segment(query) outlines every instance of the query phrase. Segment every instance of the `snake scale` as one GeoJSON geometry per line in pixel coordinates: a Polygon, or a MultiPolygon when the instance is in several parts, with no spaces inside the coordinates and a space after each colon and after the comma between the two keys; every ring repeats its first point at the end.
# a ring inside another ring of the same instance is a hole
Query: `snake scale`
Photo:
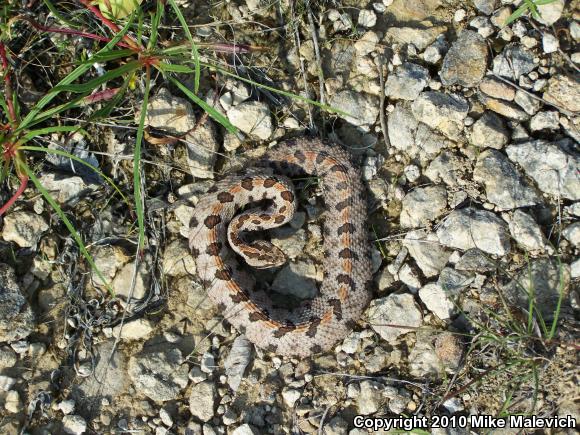
{"type": "Polygon", "coordinates": [[[198,200],[190,224],[190,248],[196,262],[198,274],[211,299],[231,324],[257,346],[279,355],[303,357],[328,350],[339,340],[344,338],[356,323],[370,300],[371,265],[366,223],[367,208],[359,169],[354,165],[348,152],[315,139],[297,139],[287,141],[270,150],[255,164],[257,168],[247,169],[243,173],[228,176],[215,184],[198,200]],[[287,178],[305,174],[319,177],[325,206],[323,239],[324,257],[324,276],[318,296],[291,309],[276,306],[266,292],[256,287],[254,278],[236,257],[235,252],[250,266],[263,268],[281,265],[285,260],[284,254],[275,246],[264,240],[252,240],[252,231],[262,231],[283,225],[291,219],[296,207],[296,196],[292,182],[287,178]]]}

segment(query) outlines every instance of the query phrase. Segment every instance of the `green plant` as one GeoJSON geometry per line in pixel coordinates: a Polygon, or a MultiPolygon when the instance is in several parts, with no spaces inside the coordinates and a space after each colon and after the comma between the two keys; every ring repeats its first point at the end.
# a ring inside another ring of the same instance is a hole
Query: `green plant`
{"type": "Polygon", "coordinates": [[[522,4],[509,16],[504,25],[509,25],[527,12],[530,11],[530,12],[534,18],[538,18],[540,16],[538,6],[549,4],[554,2],[557,0],[524,0],[522,4]]]}

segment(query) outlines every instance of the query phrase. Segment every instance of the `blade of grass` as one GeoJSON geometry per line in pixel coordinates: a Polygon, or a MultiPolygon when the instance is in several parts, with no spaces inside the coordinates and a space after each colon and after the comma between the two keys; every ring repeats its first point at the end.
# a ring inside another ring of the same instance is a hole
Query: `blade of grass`
{"type": "Polygon", "coordinates": [[[142,250],[145,239],[144,218],[144,206],[141,191],[141,163],[141,149],[144,133],[144,127],[148,103],[150,87],[150,68],[148,65],[146,68],[145,87],[138,128],[136,138],[134,157],[133,172],[134,194],[136,211],[138,223],[138,251],[142,250]]]}
{"type": "Polygon", "coordinates": [[[68,20],[60,14],[54,5],[53,5],[51,1],[47,0],[43,0],[44,3],[57,20],[58,20],[67,25],[71,27],[75,27],[75,24],[68,20]]]}
{"type": "Polygon", "coordinates": [[[91,92],[96,88],[101,85],[116,78],[136,70],[142,65],[138,60],[133,60],[92,80],[82,84],[68,84],[56,86],[53,90],[59,92],[66,91],[76,93],[84,93],[91,92]]]}
{"type": "Polygon", "coordinates": [[[177,80],[169,76],[169,80],[176,86],[189,98],[196,104],[202,108],[206,112],[229,131],[233,133],[237,133],[237,128],[231,124],[231,122],[223,115],[204,101],[191,92],[187,87],[177,80]]]}
{"type": "Polygon", "coordinates": [[[552,339],[555,335],[560,314],[562,302],[564,297],[565,283],[564,280],[564,271],[563,266],[561,262],[560,257],[557,257],[558,262],[559,274],[559,295],[558,300],[551,327],[549,332],[547,336],[548,339],[552,339]]]}
{"type": "Polygon", "coordinates": [[[191,56],[194,62],[194,93],[198,93],[199,88],[201,65],[200,66],[199,54],[197,46],[194,41],[186,21],[180,9],[175,2],[175,0],[168,0],[175,13],[185,33],[185,34],[191,45],[191,56]]]}
{"type": "MultiPolygon", "coordinates": [[[[61,92],[54,89],[59,86],[70,84],[87,72],[92,66],[94,62],[90,62],[81,65],[74,70],[57,84],[57,86],[51,90],[43,97],[37,103],[22,121],[19,126],[18,131],[20,131],[28,127],[30,123],[34,120],[40,111],[61,92]]],[[[100,50],[95,54],[97,55],[110,52],[113,47],[119,42],[131,27],[133,22],[133,14],[123,28],[100,50]]]]}
{"type": "Polygon", "coordinates": [[[69,220],[58,204],[27,165],[25,164],[21,165],[21,167],[26,173],[35,186],[49,204],[55,211],[67,228],[75,241],[84,258],[86,259],[90,266],[97,274],[102,283],[103,283],[112,296],[115,296],[113,289],[110,284],[105,278],[95,263],[92,257],[87,250],[80,236],[73,225],[69,220]]]}
{"type": "Polygon", "coordinates": [[[161,21],[162,17],[164,13],[164,7],[163,2],[157,0],[157,10],[155,14],[151,23],[150,38],[149,37],[148,48],[149,50],[153,49],[157,44],[158,32],[159,25],[161,21]]]}

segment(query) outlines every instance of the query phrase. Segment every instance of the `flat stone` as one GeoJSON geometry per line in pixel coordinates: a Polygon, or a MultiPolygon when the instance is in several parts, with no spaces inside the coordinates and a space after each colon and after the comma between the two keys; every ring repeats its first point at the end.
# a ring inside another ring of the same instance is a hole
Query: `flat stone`
{"type": "Polygon", "coordinates": [[[142,319],[137,319],[127,322],[122,325],[118,325],[113,328],[113,336],[116,337],[127,340],[138,340],[147,337],[153,330],[153,326],[151,322],[147,319],[141,318],[142,319]]]}
{"type": "Polygon", "coordinates": [[[518,44],[513,43],[507,45],[501,53],[494,58],[493,65],[493,72],[496,74],[513,81],[518,81],[521,76],[527,74],[535,69],[536,65],[534,62],[534,54],[523,46],[518,44]]]}
{"type": "Polygon", "coordinates": [[[509,141],[509,133],[502,119],[493,112],[486,111],[473,125],[470,139],[472,144],[481,148],[487,148],[502,149],[509,141]]]}
{"type": "Polygon", "coordinates": [[[521,210],[515,210],[513,213],[504,215],[504,219],[508,222],[510,232],[515,241],[523,248],[527,251],[538,252],[546,251],[551,252],[552,248],[548,245],[547,240],[533,217],[527,213],[521,210]]]}
{"type": "Polygon", "coordinates": [[[458,95],[427,91],[422,93],[412,104],[412,111],[415,118],[433,128],[438,130],[451,139],[456,140],[460,138],[463,128],[463,122],[469,110],[469,104],[464,98],[458,95]]]}
{"type": "Polygon", "coordinates": [[[441,79],[444,85],[449,86],[456,84],[466,87],[472,87],[477,86],[485,74],[487,67],[488,50],[484,38],[476,32],[464,30],[453,44],[447,53],[444,59],[440,74],[441,79]]]}
{"type": "Polygon", "coordinates": [[[132,301],[141,300],[145,297],[148,291],[151,275],[147,265],[143,262],[140,263],[136,272],[135,269],[135,264],[132,262],[124,265],[117,273],[112,283],[112,286],[116,296],[124,298],[127,302],[130,296],[132,301]],[[133,288],[133,275],[136,273],[135,284],[133,288]]]}
{"type": "Polygon", "coordinates": [[[388,342],[394,342],[400,336],[412,332],[414,328],[418,328],[422,323],[422,317],[421,312],[415,303],[412,295],[407,293],[402,294],[392,294],[386,297],[373,300],[367,310],[367,316],[372,329],[388,342]],[[397,325],[406,326],[412,328],[398,328],[391,325],[397,325]]]}
{"type": "Polygon", "coordinates": [[[474,0],[474,5],[477,9],[479,11],[486,15],[491,15],[494,11],[498,5],[498,0],[474,0]]]}
{"type": "Polygon", "coordinates": [[[565,5],[565,0],[556,0],[550,3],[536,6],[538,7],[539,17],[533,17],[538,21],[544,24],[549,26],[555,23],[562,15],[565,5]]]}
{"type": "MultiPolygon", "coordinates": [[[[184,360],[181,351],[176,348],[164,350],[158,350],[154,349],[150,351],[142,352],[131,357],[128,368],[128,373],[133,382],[134,386],[144,395],[155,401],[162,402],[176,399],[187,385],[188,381],[188,367],[184,364],[184,360]]],[[[198,403],[199,408],[201,409],[201,403],[198,403]]]]}
{"type": "MultiPolygon", "coordinates": [[[[419,51],[423,50],[434,42],[438,36],[446,32],[448,27],[444,26],[436,26],[424,28],[410,27],[399,27],[389,26],[386,33],[385,39],[387,43],[409,44],[413,44],[419,51]]],[[[426,27],[430,25],[429,23],[425,23],[426,27]]]]}
{"type": "Polygon", "coordinates": [[[272,284],[272,289],[279,293],[293,295],[301,299],[312,298],[317,294],[316,278],[317,274],[316,266],[311,261],[298,261],[296,262],[291,262],[284,266],[276,276],[272,284]]]}
{"type": "MultiPolygon", "coordinates": [[[[173,96],[166,88],[162,88],[149,100],[145,120],[145,125],[160,129],[176,135],[184,134],[195,127],[196,120],[191,103],[183,98],[173,96]]],[[[135,116],[135,122],[138,123],[140,118],[140,110],[137,110],[135,116]]]]}
{"type": "Polygon", "coordinates": [[[542,111],[536,114],[530,121],[530,129],[532,132],[550,130],[548,131],[552,131],[559,130],[560,126],[559,117],[559,113],[556,111],[542,111]]]}
{"type": "Polygon", "coordinates": [[[187,242],[182,239],[176,239],[168,244],[165,249],[162,259],[162,270],[165,275],[170,277],[187,276],[196,276],[196,266],[187,242]]]}
{"type": "Polygon", "coordinates": [[[521,90],[517,90],[515,98],[515,103],[523,109],[529,115],[535,115],[541,107],[541,102],[536,98],[534,98],[526,92],[521,90]]]}
{"type": "Polygon", "coordinates": [[[486,97],[481,98],[481,99],[487,109],[491,110],[501,115],[513,120],[520,121],[526,121],[529,119],[529,115],[512,102],[486,97]]]}
{"type": "Polygon", "coordinates": [[[479,89],[484,93],[492,98],[501,99],[508,101],[513,101],[516,94],[516,90],[511,86],[493,77],[486,77],[479,83],[479,89]]]}
{"type": "Polygon", "coordinates": [[[450,251],[441,245],[435,233],[429,233],[423,230],[415,230],[407,233],[403,241],[403,245],[408,249],[410,255],[415,261],[425,277],[432,277],[437,275],[443,269],[447,262],[452,251],[450,251]]]}
{"type": "Polygon", "coordinates": [[[356,92],[351,90],[344,90],[337,93],[331,97],[330,102],[331,106],[346,113],[348,115],[338,115],[354,126],[358,126],[371,125],[375,123],[379,113],[379,102],[377,97],[369,94],[356,92]]]}
{"type": "Polygon", "coordinates": [[[402,209],[400,217],[400,223],[403,228],[413,228],[423,226],[439,217],[445,212],[447,205],[447,193],[445,187],[441,186],[427,186],[429,187],[418,188],[408,193],[402,201],[402,209]]]}
{"type": "Polygon", "coordinates": [[[62,420],[63,426],[65,433],[75,435],[80,435],[86,432],[87,428],[87,422],[82,416],[78,415],[65,415],[62,420]]]}
{"type": "Polygon", "coordinates": [[[224,362],[225,372],[228,384],[234,392],[239,388],[247,366],[250,364],[253,353],[253,345],[244,335],[236,337],[236,338],[227,357],[224,362]]]}
{"type": "Polygon", "coordinates": [[[0,342],[10,342],[24,339],[30,335],[35,327],[34,315],[18,284],[15,272],[9,265],[0,262],[0,342]]]}
{"type": "Polygon", "coordinates": [[[449,294],[454,296],[458,295],[473,282],[474,282],[475,274],[469,271],[460,271],[450,267],[446,267],[441,272],[438,279],[437,284],[449,294]]]}
{"type": "Polygon", "coordinates": [[[39,178],[43,187],[47,190],[59,205],[71,205],[76,201],[82,197],[97,189],[99,185],[85,182],[85,180],[78,176],[72,176],[69,174],[60,174],[52,172],[47,174],[44,174],[39,178]]]}
{"type": "Polygon", "coordinates": [[[505,155],[498,151],[494,150],[486,150],[479,155],[474,171],[473,178],[476,181],[484,184],[488,201],[496,205],[499,210],[506,210],[534,205],[541,203],[541,199],[536,191],[525,179],[508,159],[505,155]]]}
{"type": "Polygon", "coordinates": [[[198,125],[195,129],[186,134],[185,139],[187,154],[187,163],[189,167],[191,175],[197,178],[214,179],[214,174],[213,167],[217,157],[219,146],[215,125],[212,120],[207,120],[202,124],[198,125]]]}
{"type": "Polygon", "coordinates": [[[455,313],[455,306],[451,294],[446,292],[441,286],[435,283],[430,283],[421,288],[418,293],[421,300],[429,310],[443,320],[449,319],[455,313]]]}
{"type": "Polygon", "coordinates": [[[43,217],[29,212],[17,211],[6,214],[4,218],[4,223],[2,231],[2,238],[8,242],[14,242],[19,246],[23,248],[30,248],[36,246],[42,234],[50,228],[43,217]]]}
{"type": "Polygon", "coordinates": [[[410,155],[414,155],[418,152],[415,148],[415,133],[419,123],[412,114],[410,102],[398,102],[395,106],[394,110],[389,114],[387,119],[388,125],[388,133],[391,145],[395,148],[410,155]]]}
{"type": "Polygon", "coordinates": [[[196,418],[204,422],[211,420],[215,415],[215,403],[218,397],[217,390],[213,382],[209,381],[203,381],[192,386],[189,401],[189,406],[191,414],[196,418]]]}
{"type": "Polygon", "coordinates": [[[430,164],[424,174],[432,181],[436,183],[442,181],[447,185],[451,187],[458,188],[464,184],[464,178],[468,172],[471,172],[471,165],[465,158],[454,153],[448,150],[443,150],[430,164]]]}
{"type": "Polygon", "coordinates": [[[497,268],[496,263],[484,252],[476,248],[473,248],[466,251],[455,265],[455,269],[459,271],[472,271],[480,273],[492,272],[497,268]]]}
{"type": "Polygon", "coordinates": [[[253,136],[261,140],[267,140],[272,136],[274,129],[269,108],[266,103],[259,101],[246,101],[230,109],[227,113],[228,119],[233,125],[246,134],[253,136]]]}
{"type": "Polygon", "coordinates": [[[577,248],[580,247],[580,222],[574,222],[566,227],[562,232],[562,234],[571,244],[577,248]]]}
{"type": "Polygon", "coordinates": [[[562,74],[556,74],[551,77],[548,82],[547,88],[543,95],[544,100],[562,107],[572,112],[580,112],[580,83],[570,76],[562,74]]]}
{"type": "Polygon", "coordinates": [[[495,255],[506,255],[511,249],[511,247],[507,225],[504,221],[491,212],[472,208],[464,208],[452,212],[443,222],[437,230],[437,235],[441,243],[452,248],[465,249],[478,248],[483,251],[495,255]]]}
{"type": "Polygon", "coordinates": [[[385,95],[395,99],[414,100],[418,97],[420,93],[428,84],[430,79],[428,70],[424,67],[410,62],[406,62],[396,68],[394,72],[388,76],[385,86],[385,95]]]}
{"type": "Polygon", "coordinates": [[[535,140],[519,144],[510,145],[505,149],[511,160],[517,163],[523,168],[527,175],[534,179],[540,189],[544,192],[555,196],[573,200],[580,200],[580,175],[577,169],[580,165],[580,157],[568,151],[570,141],[550,142],[543,140],[535,140]]]}
{"type": "Polygon", "coordinates": [[[557,261],[544,258],[533,260],[523,266],[512,281],[502,287],[501,291],[507,297],[508,301],[524,309],[528,309],[530,294],[534,299],[534,307],[539,310],[543,317],[544,321],[551,321],[554,317],[555,312],[561,291],[564,296],[563,301],[567,300],[566,296],[569,292],[570,278],[570,269],[568,265],[563,263],[559,264],[557,261]]]}

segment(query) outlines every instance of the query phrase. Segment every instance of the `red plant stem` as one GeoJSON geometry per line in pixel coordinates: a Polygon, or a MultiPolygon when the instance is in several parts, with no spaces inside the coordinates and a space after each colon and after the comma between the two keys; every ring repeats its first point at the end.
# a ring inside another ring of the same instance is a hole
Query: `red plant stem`
{"type": "MultiPolygon", "coordinates": [[[[91,33],[79,31],[74,29],[64,28],[51,27],[45,26],[39,23],[28,17],[23,16],[19,17],[19,18],[30,23],[33,27],[41,31],[53,33],[58,33],[71,35],[75,35],[104,42],[110,42],[112,38],[109,38],[91,33]]],[[[117,45],[121,47],[126,48],[133,49],[134,47],[130,45],[123,42],[118,42],[117,45]]]]}
{"type": "Polygon", "coordinates": [[[30,178],[26,175],[21,175],[20,178],[21,184],[16,192],[0,209],[0,216],[4,214],[24,192],[27,186],[29,179],[30,178]]]}
{"type": "MultiPolygon", "coordinates": [[[[103,15],[99,9],[91,4],[91,0],[79,0],[81,4],[82,4],[94,14],[108,27],[114,32],[117,33],[121,30],[117,25],[108,19],[103,15]]],[[[142,51],[143,49],[137,42],[127,35],[122,38],[131,48],[137,51],[142,51]]]]}
{"type": "Polygon", "coordinates": [[[13,103],[13,98],[11,82],[10,66],[8,62],[4,43],[0,41],[0,57],[4,74],[5,90],[6,98],[5,98],[8,109],[8,113],[10,122],[14,124],[17,122],[16,114],[13,103]]]}

